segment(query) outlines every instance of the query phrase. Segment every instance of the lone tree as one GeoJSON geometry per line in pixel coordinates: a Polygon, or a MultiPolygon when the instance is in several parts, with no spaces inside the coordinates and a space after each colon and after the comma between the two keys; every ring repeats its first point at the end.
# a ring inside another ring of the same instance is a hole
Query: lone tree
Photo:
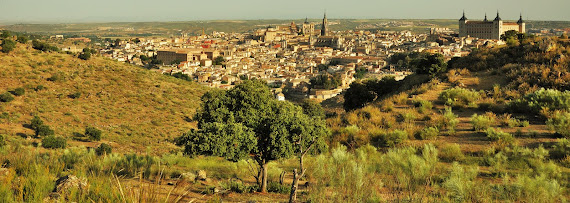
{"type": "Polygon", "coordinates": [[[200,155],[219,156],[231,161],[235,161],[252,158],[258,165],[256,178],[262,192],[267,192],[267,169],[269,161],[305,154],[309,152],[319,152],[327,148],[323,138],[328,134],[324,121],[320,119],[313,119],[303,113],[303,109],[289,102],[276,100],[270,92],[266,84],[261,81],[246,81],[227,91],[215,90],[209,92],[202,96],[202,104],[195,117],[198,123],[198,128],[184,134],[176,140],[177,144],[185,147],[185,153],[191,156],[200,155]]]}

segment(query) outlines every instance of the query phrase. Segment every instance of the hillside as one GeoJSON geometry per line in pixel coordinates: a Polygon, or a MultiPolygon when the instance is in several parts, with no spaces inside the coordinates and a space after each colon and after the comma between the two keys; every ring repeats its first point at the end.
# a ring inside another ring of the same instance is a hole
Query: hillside
{"type": "Polygon", "coordinates": [[[0,134],[6,134],[12,137],[30,137],[34,132],[26,127],[34,115],[38,116],[59,135],[66,137],[72,145],[96,146],[97,143],[81,142],[73,138],[84,133],[86,126],[92,126],[103,130],[103,142],[109,142],[120,151],[143,152],[149,149],[153,152],[167,152],[175,147],[168,140],[177,136],[191,128],[193,124],[190,119],[199,105],[199,98],[208,89],[197,84],[162,75],[142,68],[98,57],[93,57],[87,61],[79,59],[72,55],[41,52],[20,44],[17,50],[8,54],[0,53],[0,93],[23,87],[26,93],[22,96],[16,96],[14,101],[0,104],[0,134]]]}

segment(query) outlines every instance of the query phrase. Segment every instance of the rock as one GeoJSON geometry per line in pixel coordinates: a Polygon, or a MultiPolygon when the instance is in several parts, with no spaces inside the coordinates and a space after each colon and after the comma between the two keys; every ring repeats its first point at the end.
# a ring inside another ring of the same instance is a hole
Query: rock
{"type": "Polygon", "coordinates": [[[85,191],[86,192],[87,191],[89,186],[85,178],[79,178],[73,175],[68,175],[60,178],[56,181],[56,185],[52,192],[59,194],[68,193],[73,189],[76,189],[81,192],[85,191]]]}
{"type": "Polygon", "coordinates": [[[196,175],[195,174],[190,172],[186,172],[186,173],[181,174],[181,178],[185,180],[191,181],[195,181],[196,177],[196,175]]]}
{"type": "Polygon", "coordinates": [[[202,170],[199,170],[197,173],[196,181],[197,180],[204,181],[208,178],[207,177],[206,171],[202,170]]]}

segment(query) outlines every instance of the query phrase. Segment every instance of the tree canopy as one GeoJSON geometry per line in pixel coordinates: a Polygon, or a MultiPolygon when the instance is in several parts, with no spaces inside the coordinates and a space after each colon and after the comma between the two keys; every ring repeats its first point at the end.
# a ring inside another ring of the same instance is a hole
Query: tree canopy
{"type": "Polygon", "coordinates": [[[443,55],[439,54],[423,53],[413,52],[411,53],[397,53],[391,56],[388,61],[393,65],[400,67],[410,68],[419,74],[424,74],[435,75],[446,71],[447,67],[447,64],[444,59],[443,55]]]}
{"type": "Polygon", "coordinates": [[[318,152],[326,149],[324,139],[329,132],[323,119],[306,115],[302,108],[286,101],[277,101],[273,96],[264,82],[256,80],[248,80],[228,91],[216,90],[211,91],[202,96],[202,104],[200,109],[194,117],[198,124],[198,128],[184,134],[177,140],[177,144],[185,147],[185,153],[192,156],[199,155],[220,156],[232,161],[236,161],[251,158],[256,161],[259,166],[258,181],[262,192],[266,192],[267,178],[267,163],[273,160],[288,158],[300,153],[300,149],[306,149],[311,148],[311,152],[318,152]]]}

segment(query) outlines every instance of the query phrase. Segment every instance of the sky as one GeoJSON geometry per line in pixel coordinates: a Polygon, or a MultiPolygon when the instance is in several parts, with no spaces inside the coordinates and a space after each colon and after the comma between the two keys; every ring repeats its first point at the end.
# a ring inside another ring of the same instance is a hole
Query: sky
{"type": "Polygon", "coordinates": [[[570,0],[279,0],[187,0],[0,0],[0,23],[64,23],[87,22],[146,22],[169,21],[222,20],[290,19],[302,19],[306,17],[314,19],[322,18],[325,9],[329,19],[347,18],[352,19],[459,19],[464,9],[468,19],[482,19],[486,12],[490,18],[494,18],[498,9],[503,20],[517,20],[521,12],[525,20],[545,20],[570,21],[570,0]]]}

